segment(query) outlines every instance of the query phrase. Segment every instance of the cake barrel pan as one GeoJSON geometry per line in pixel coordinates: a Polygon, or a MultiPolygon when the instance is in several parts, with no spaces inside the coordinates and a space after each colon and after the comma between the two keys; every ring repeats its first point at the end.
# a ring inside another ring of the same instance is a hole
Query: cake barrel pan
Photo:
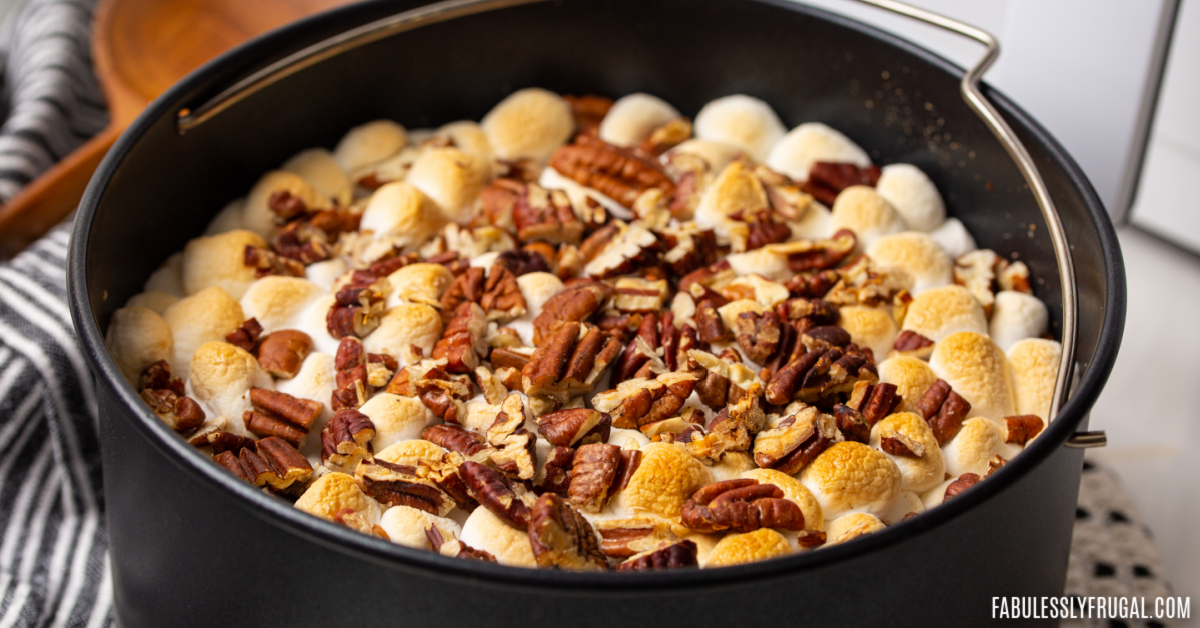
{"type": "Polygon", "coordinates": [[[355,626],[971,625],[991,618],[993,596],[1062,596],[1083,455],[1063,444],[1083,428],[1115,360],[1124,323],[1125,287],[1119,248],[1108,217],[1081,170],[1045,130],[1001,94],[984,90],[1030,151],[1055,201],[1071,243],[1079,306],[1072,394],[1044,434],[994,476],[939,508],[851,543],[738,567],[670,572],[585,574],[512,568],[449,558],[388,543],[309,516],[233,477],[164,426],[125,382],[102,341],[111,316],[169,255],[182,249],[227,202],[247,192],[257,178],[303,148],[334,145],[347,129],[373,119],[391,118],[413,129],[479,117],[514,89],[538,85],[561,93],[619,95],[643,90],[663,98],[690,116],[715,97],[744,92],[770,102],[788,127],[807,121],[824,121],[868,149],[876,163],[913,162],[929,175],[980,245],[1027,263],[1053,323],[1062,319],[1055,256],[1040,211],[1015,164],[958,93],[962,70],[911,43],[845,18],[791,3],[760,0],[572,0],[504,6],[423,26],[324,59],[268,85],[181,135],[179,112],[196,107],[262,67],[330,37],[421,3],[379,0],[326,13],[256,39],[202,67],[155,101],[118,141],[91,182],[76,219],[68,270],[72,316],[98,383],[105,496],[116,612],[123,628],[174,626],[355,626]]]}

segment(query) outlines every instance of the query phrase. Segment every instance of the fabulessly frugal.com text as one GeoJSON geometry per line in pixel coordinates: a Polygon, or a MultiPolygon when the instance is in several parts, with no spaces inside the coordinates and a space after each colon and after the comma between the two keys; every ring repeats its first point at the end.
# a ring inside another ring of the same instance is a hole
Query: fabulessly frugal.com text
{"type": "Polygon", "coordinates": [[[992,597],[992,619],[1069,619],[1073,618],[1090,619],[1190,619],[1191,602],[1190,597],[1087,597],[1075,596],[1043,597],[992,597]]]}

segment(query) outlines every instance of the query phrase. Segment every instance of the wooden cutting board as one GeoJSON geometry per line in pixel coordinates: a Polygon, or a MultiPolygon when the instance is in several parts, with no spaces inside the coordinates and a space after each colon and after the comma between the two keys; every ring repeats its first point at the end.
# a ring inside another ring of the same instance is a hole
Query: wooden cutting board
{"type": "Polygon", "coordinates": [[[52,228],[76,207],[91,176],[113,142],[151,101],[192,70],[217,55],[253,37],[287,23],[336,6],[348,4],[353,0],[100,0],[92,28],[92,47],[98,78],[107,99],[110,116],[109,126],[31,183],[0,210],[0,258],[9,258],[52,228]]]}

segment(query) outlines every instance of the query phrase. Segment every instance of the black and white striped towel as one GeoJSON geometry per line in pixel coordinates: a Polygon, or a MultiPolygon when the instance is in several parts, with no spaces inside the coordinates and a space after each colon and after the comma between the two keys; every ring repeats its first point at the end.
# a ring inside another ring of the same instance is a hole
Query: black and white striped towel
{"type": "MultiPolygon", "coordinates": [[[[104,523],[93,381],[74,337],[66,303],[64,267],[70,226],[69,220],[9,263],[0,263],[0,628],[104,627],[113,625],[112,594],[104,523]]],[[[0,201],[7,201],[27,183],[105,126],[104,101],[91,70],[89,26],[94,0],[25,0],[0,27],[1,112],[5,120],[0,130],[0,201]]],[[[1168,591],[1158,552],[1112,472],[1088,467],[1082,487],[1067,592],[1078,595],[1160,595],[1168,591]]],[[[1080,622],[1071,626],[1160,624],[1080,622]]]]}

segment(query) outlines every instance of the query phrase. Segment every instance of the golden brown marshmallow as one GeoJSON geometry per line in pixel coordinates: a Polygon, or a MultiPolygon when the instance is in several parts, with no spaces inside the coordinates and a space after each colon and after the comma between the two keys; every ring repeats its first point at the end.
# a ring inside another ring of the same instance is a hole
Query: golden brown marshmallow
{"type": "Polygon", "coordinates": [[[898,332],[895,320],[885,308],[874,308],[858,305],[841,307],[838,325],[850,333],[852,342],[866,348],[870,348],[877,360],[887,356],[895,341],[898,332]]]}
{"type": "Polygon", "coordinates": [[[1048,422],[1051,403],[1060,365],[1062,350],[1061,345],[1056,341],[1037,338],[1031,338],[1015,342],[1007,352],[1009,371],[1014,393],[1015,411],[1017,415],[1035,414],[1048,422]]]}
{"type": "Polygon", "coordinates": [[[725,143],[735,146],[744,151],[757,161],[763,161],[786,131],[776,114],[768,104],[756,98],[739,94],[719,98],[706,104],[696,116],[694,128],[696,137],[700,139],[725,143]]]}
{"type": "Polygon", "coordinates": [[[1047,332],[1049,315],[1045,304],[1035,296],[1015,291],[1002,291],[996,294],[989,327],[989,334],[1000,347],[1006,351],[1020,340],[1039,337],[1047,332]]]}
{"type": "Polygon", "coordinates": [[[128,382],[137,388],[143,370],[149,365],[162,359],[172,358],[173,339],[170,328],[159,314],[147,308],[135,305],[130,305],[114,311],[106,335],[106,344],[112,357],[128,382]]]}
{"type": "Polygon", "coordinates": [[[256,318],[265,333],[288,328],[294,328],[304,310],[326,292],[318,286],[304,278],[279,276],[266,276],[252,283],[242,297],[240,303],[245,318],[256,318]]]}
{"type": "Polygon", "coordinates": [[[226,335],[238,328],[245,319],[242,309],[236,300],[219,287],[209,287],[183,299],[169,307],[163,314],[163,318],[172,331],[174,349],[170,361],[172,369],[176,376],[186,379],[194,351],[202,344],[213,341],[224,341],[226,335]]]}
{"type": "Polygon", "coordinates": [[[832,208],[831,228],[834,232],[844,228],[849,229],[857,235],[860,247],[866,247],[880,237],[904,231],[906,227],[903,220],[887,201],[871,188],[866,186],[856,185],[845,189],[837,197],[832,208]]]}
{"type": "MultiPolygon", "coordinates": [[[[734,161],[725,167],[703,194],[695,212],[695,221],[698,226],[705,229],[714,229],[722,241],[730,241],[736,236],[732,232],[736,226],[745,229],[745,223],[738,223],[729,219],[729,215],[739,211],[754,212],[767,207],[768,203],[765,191],[761,182],[742,161],[734,161]]],[[[745,235],[741,237],[743,248],[745,235]]]]}
{"type": "Polygon", "coordinates": [[[490,163],[493,158],[494,152],[486,134],[478,122],[463,120],[446,124],[436,130],[434,136],[447,138],[454,147],[472,154],[481,159],[486,163],[490,163]]]}
{"type": "Polygon", "coordinates": [[[554,150],[568,141],[574,128],[574,119],[569,105],[561,96],[540,88],[526,88],[513,93],[498,104],[483,118],[481,125],[498,157],[502,159],[530,158],[543,163],[554,150]]]}
{"type": "Polygon", "coordinates": [[[645,93],[635,93],[624,96],[615,102],[599,125],[598,134],[601,140],[619,146],[635,146],[648,138],[655,129],[681,116],[675,108],[661,99],[645,93]]]}
{"type": "Polygon", "coordinates": [[[925,511],[924,503],[922,502],[920,494],[916,492],[904,490],[890,512],[881,517],[884,524],[891,525],[900,522],[911,513],[919,514],[925,511]]]}
{"type": "Polygon", "coordinates": [[[167,258],[160,267],[153,272],[147,280],[143,288],[146,291],[158,291],[173,295],[181,298],[188,295],[183,288],[182,273],[183,252],[178,252],[167,258]]]}
{"type": "Polygon", "coordinates": [[[245,228],[243,221],[246,198],[242,197],[234,200],[230,202],[211,220],[203,235],[214,235],[226,232],[245,228]]]}
{"type": "Polygon", "coordinates": [[[183,287],[189,296],[211,286],[218,286],[235,299],[240,299],[249,285],[256,280],[256,269],[244,263],[244,254],[246,246],[265,247],[267,242],[255,233],[244,230],[236,230],[212,236],[203,236],[190,241],[184,251],[181,270],[183,287]]]}
{"type": "Polygon", "coordinates": [[[956,285],[948,285],[928,290],[915,296],[906,313],[902,330],[910,330],[937,342],[950,335],[960,332],[987,333],[987,320],[982,306],[966,288],[956,285]]]}
{"type": "Polygon", "coordinates": [[[924,447],[923,455],[917,458],[883,453],[897,465],[902,477],[901,490],[921,492],[942,481],[945,470],[945,465],[939,444],[929,425],[920,415],[908,411],[889,415],[872,427],[869,444],[880,450],[883,437],[895,437],[897,434],[912,440],[924,447]]]}
{"type": "Polygon", "coordinates": [[[791,554],[793,549],[785,537],[775,530],[768,528],[760,528],[751,532],[743,533],[731,533],[722,538],[710,552],[705,563],[705,567],[716,567],[748,563],[791,554]]]}
{"type": "Polygon", "coordinates": [[[801,182],[807,181],[812,166],[818,162],[848,162],[860,167],[870,166],[871,160],[865,151],[842,133],[824,124],[814,122],[802,124],[793,129],[777,143],[766,159],[766,164],[771,168],[801,182]]]}
{"type": "Polygon", "coordinates": [[[885,529],[886,525],[876,516],[866,513],[849,513],[831,521],[828,526],[826,546],[834,545],[846,542],[867,534],[885,529]]]}
{"type": "Polygon", "coordinates": [[[208,342],[197,348],[191,358],[188,380],[189,391],[197,400],[213,410],[218,415],[228,419],[228,430],[245,436],[250,436],[242,420],[243,412],[253,409],[248,396],[251,388],[274,388],[272,377],[260,368],[257,361],[251,354],[240,348],[224,342],[208,342]]]}
{"type": "Polygon", "coordinates": [[[431,550],[431,545],[426,534],[425,530],[432,525],[436,525],[443,530],[453,533],[457,539],[463,533],[458,523],[451,519],[434,515],[412,507],[399,505],[388,508],[383,514],[378,525],[388,534],[388,540],[394,543],[419,549],[431,550]]]}
{"type": "Polygon", "coordinates": [[[134,296],[126,303],[126,307],[138,306],[147,308],[156,313],[161,315],[169,307],[180,300],[179,296],[156,290],[148,290],[134,296]]]}
{"type": "Polygon", "coordinates": [[[353,476],[338,472],[330,472],[312,482],[304,493],[295,503],[295,508],[333,522],[337,514],[345,509],[351,509],[364,518],[369,524],[373,525],[379,522],[381,514],[380,504],[365,494],[361,489],[353,476]]]}
{"type": "Polygon", "coordinates": [[[870,244],[867,248],[867,253],[875,262],[885,267],[899,267],[914,279],[912,291],[914,295],[933,288],[949,285],[953,282],[953,263],[935,240],[927,234],[915,231],[907,231],[881,237],[870,244]]]}
{"type": "Polygon", "coordinates": [[[662,443],[650,443],[642,448],[643,456],[642,462],[632,475],[626,488],[616,493],[617,507],[631,514],[642,514],[649,513],[677,520],[683,505],[695,491],[712,481],[711,472],[698,460],[686,452],[681,446],[662,443]]]}
{"type": "Polygon", "coordinates": [[[986,417],[998,423],[1004,416],[1013,416],[1015,409],[1012,392],[1008,381],[1006,356],[995,343],[985,335],[972,332],[960,332],[946,337],[936,343],[930,359],[930,368],[970,404],[972,414],[986,417]]]}
{"type": "Polygon", "coordinates": [[[396,245],[402,247],[413,247],[423,243],[441,228],[445,220],[434,201],[414,186],[405,182],[394,182],[383,185],[372,194],[362,215],[360,229],[374,233],[376,238],[387,238],[396,245]]]}
{"type": "Polygon", "coordinates": [[[881,516],[889,511],[898,497],[901,489],[902,475],[896,464],[883,453],[866,445],[851,441],[843,441],[833,445],[823,452],[801,472],[799,479],[817,499],[827,520],[834,518],[851,511],[863,511],[881,516]]]}
{"type": "Polygon", "coordinates": [[[973,417],[963,422],[961,429],[951,441],[946,444],[943,451],[947,473],[952,477],[957,478],[965,473],[974,473],[982,477],[990,471],[989,463],[995,460],[997,455],[1001,455],[1006,459],[1011,459],[1011,448],[1005,446],[1003,430],[992,420],[982,417],[973,417]]]}
{"type": "Polygon", "coordinates": [[[525,567],[537,567],[526,530],[519,530],[507,524],[486,508],[480,506],[472,512],[462,527],[461,541],[474,549],[486,551],[494,556],[501,565],[525,567]]]}
{"type": "Polygon", "coordinates": [[[398,123],[388,120],[376,120],[351,129],[339,142],[334,151],[334,157],[345,172],[352,172],[368,165],[376,163],[393,156],[408,144],[408,135],[406,129],[398,123]]]}
{"type": "Polygon", "coordinates": [[[411,345],[415,345],[421,348],[426,356],[431,355],[433,347],[440,338],[442,329],[442,324],[438,311],[429,305],[419,304],[401,304],[387,310],[382,317],[378,328],[363,339],[364,349],[370,353],[381,353],[393,356],[403,365],[411,345]]]}
{"type": "Polygon", "coordinates": [[[322,194],[333,200],[340,206],[345,207],[349,206],[352,200],[353,184],[331,152],[322,148],[312,148],[299,153],[288,160],[280,169],[297,174],[322,194]]]}
{"type": "Polygon", "coordinates": [[[269,237],[273,234],[275,215],[269,205],[269,200],[275,192],[285,191],[300,199],[309,209],[322,209],[330,207],[332,203],[330,199],[322,194],[297,174],[281,170],[277,170],[268,173],[261,178],[250,191],[243,209],[242,223],[245,229],[252,231],[264,237],[269,237]]]}
{"type": "Polygon", "coordinates": [[[389,308],[404,302],[413,303],[421,303],[433,306],[438,306],[441,295],[454,280],[454,275],[442,264],[418,263],[404,266],[387,277],[392,290],[387,302],[389,308]]]}
{"type": "Polygon", "coordinates": [[[444,147],[426,150],[415,161],[405,180],[434,201],[447,220],[460,223],[469,222],[473,216],[474,201],[491,176],[490,164],[479,156],[456,148],[444,147]]]}

